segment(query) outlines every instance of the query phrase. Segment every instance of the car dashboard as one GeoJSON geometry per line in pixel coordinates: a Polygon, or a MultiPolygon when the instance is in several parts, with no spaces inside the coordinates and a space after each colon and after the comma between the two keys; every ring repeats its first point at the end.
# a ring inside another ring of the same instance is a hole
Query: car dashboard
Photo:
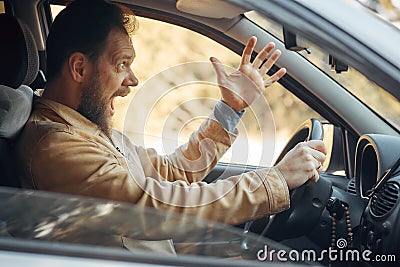
{"type": "Polygon", "coordinates": [[[392,253],[399,253],[400,241],[399,219],[400,207],[399,199],[400,191],[400,138],[391,136],[376,134],[369,134],[361,137],[358,142],[356,151],[355,162],[355,185],[357,195],[366,203],[366,207],[361,217],[360,226],[360,245],[362,250],[370,250],[373,254],[392,253]]]}

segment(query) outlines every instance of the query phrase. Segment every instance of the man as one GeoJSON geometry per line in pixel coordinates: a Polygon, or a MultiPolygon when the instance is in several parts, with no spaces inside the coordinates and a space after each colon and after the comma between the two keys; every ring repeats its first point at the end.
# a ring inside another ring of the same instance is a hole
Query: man
{"type": "Polygon", "coordinates": [[[283,68],[264,82],[263,77],[280,56],[279,50],[272,53],[274,45],[269,43],[258,55],[254,61],[249,62],[256,42],[256,37],[250,38],[244,50],[239,70],[228,76],[218,59],[210,58],[217,74],[221,97],[212,114],[191,136],[189,142],[170,155],[164,156],[157,155],[154,150],[136,146],[119,132],[111,130],[111,119],[114,113],[114,97],[128,95],[130,86],[136,86],[138,82],[130,67],[135,57],[135,53],[130,37],[135,28],[136,22],[130,10],[102,0],[77,0],[59,14],[55,20],[47,41],[47,84],[42,98],[36,101],[33,112],[18,142],[17,152],[20,166],[23,187],[104,198],[186,214],[231,224],[237,224],[286,209],[289,204],[289,191],[309,181],[314,182],[318,180],[321,165],[325,159],[325,147],[322,141],[312,141],[298,145],[275,167],[261,169],[208,184],[200,181],[211,170],[233,141],[236,135],[234,128],[243,110],[255,100],[268,85],[280,79],[287,72],[283,68]]]}

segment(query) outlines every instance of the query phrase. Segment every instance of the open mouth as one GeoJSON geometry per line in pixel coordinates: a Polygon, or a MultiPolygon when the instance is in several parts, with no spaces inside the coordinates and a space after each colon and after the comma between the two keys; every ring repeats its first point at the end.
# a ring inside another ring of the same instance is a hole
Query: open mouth
{"type": "Polygon", "coordinates": [[[128,95],[130,93],[131,89],[128,87],[123,87],[119,89],[112,95],[110,103],[110,116],[113,116],[115,113],[114,99],[117,97],[124,97],[128,95]]]}

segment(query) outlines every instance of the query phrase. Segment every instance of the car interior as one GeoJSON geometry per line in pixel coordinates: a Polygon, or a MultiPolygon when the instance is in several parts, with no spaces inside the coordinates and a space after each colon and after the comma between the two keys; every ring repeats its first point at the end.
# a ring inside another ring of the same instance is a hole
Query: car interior
{"type": "MultiPolygon", "coordinates": [[[[399,154],[392,151],[400,151],[399,131],[361,102],[353,100],[354,96],[324,74],[317,72],[313,64],[304,64],[305,60],[297,54],[285,49],[285,44],[242,15],[248,10],[222,1],[216,2],[213,9],[209,9],[210,1],[198,5],[185,1],[139,1],[118,1],[127,5],[136,15],[182,26],[210,38],[236,53],[240,54],[249,35],[257,35],[261,42],[276,41],[279,49],[286,50],[280,64],[288,66],[289,72],[280,83],[319,114],[323,120],[311,118],[299,125],[279,154],[274,165],[299,142],[315,139],[324,139],[329,149],[328,158],[319,182],[311,186],[303,186],[291,192],[291,207],[284,212],[235,226],[245,233],[252,232],[296,249],[313,249],[321,251],[334,245],[338,239],[343,238],[356,249],[369,250],[376,254],[394,254],[399,258],[400,244],[400,201],[399,154]]],[[[52,17],[50,5],[64,5],[69,1],[55,0],[36,1],[6,0],[2,2],[4,14],[0,14],[0,59],[0,186],[21,188],[12,155],[14,142],[30,115],[33,98],[38,97],[45,84],[45,39],[51,26],[52,17]]],[[[210,182],[258,168],[258,166],[232,163],[219,163],[204,180],[210,182]]],[[[275,66],[272,71],[276,71],[280,66],[275,66]]]]}

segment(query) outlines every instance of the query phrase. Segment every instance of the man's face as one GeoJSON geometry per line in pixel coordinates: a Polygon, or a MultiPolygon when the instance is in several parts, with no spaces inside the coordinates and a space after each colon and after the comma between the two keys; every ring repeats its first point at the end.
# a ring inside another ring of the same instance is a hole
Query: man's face
{"type": "Polygon", "coordinates": [[[119,30],[115,29],[109,33],[106,46],[101,56],[92,65],[89,78],[87,82],[83,84],[81,102],[76,110],[96,124],[110,137],[111,131],[111,121],[112,117],[115,112],[114,105],[114,98],[118,96],[124,97],[129,94],[130,90],[129,86],[136,86],[138,82],[130,67],[135,56],[135,54],[130,37],[119,30]]]}

